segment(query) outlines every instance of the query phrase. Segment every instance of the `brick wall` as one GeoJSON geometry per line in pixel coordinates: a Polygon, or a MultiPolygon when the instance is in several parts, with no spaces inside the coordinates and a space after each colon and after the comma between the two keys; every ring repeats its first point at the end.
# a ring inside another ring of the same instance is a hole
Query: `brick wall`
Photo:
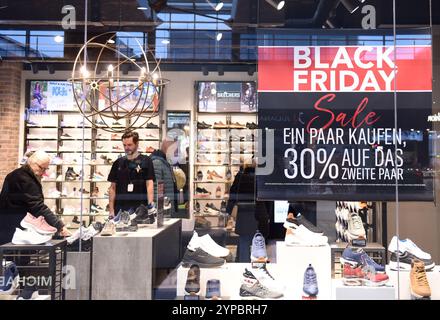
{"type": "Polygon", "coordinates": [[[19,135],[20,113],[20,93],[21,81],[22,63],[14,62],[8,62],[4,61],[0,63],[0,190],[2,186],[5,176],[11,171],[17,167],[19,135]]]}

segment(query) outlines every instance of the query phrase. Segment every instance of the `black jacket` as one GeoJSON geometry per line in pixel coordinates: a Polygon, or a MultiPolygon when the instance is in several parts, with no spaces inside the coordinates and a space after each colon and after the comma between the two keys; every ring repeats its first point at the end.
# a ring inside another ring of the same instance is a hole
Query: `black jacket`
{"type": "Polygon", "coordinates": [[[230,197],[227,206],[227,211],[230,215],[233,208],[236,204],[238,207],[235,233],[241,235],[253,235],[258,229],[266,238],[269,232],[269,218],[266,207],[265,202],[260,201],[256,201],[256,193],[255,168],[249,167],[238,172],[230,189],[230,197]]]}
{"type": "Polygon", "coordinates": [[[42,185],[29,166],[25,165],[13,171],[6,176],[0,196],[0,244],[10,242],[15,231],[15,228],[20,226],[20,222],[25,216],[27,212],[31,213],[35,217],[43,216],[47,223],[61,230],[64,225],[62,221],[44,204],[44,198],[42,189],[42,185]]]}

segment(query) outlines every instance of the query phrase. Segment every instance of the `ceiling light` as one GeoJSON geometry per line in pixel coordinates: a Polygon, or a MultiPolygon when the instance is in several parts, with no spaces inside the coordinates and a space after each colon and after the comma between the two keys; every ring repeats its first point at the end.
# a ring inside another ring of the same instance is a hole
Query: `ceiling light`
{"type": "Polygon", "coordinates": [[[141,6],[137,7],[138,10],[145,11],[150,9],[148,7],[141,6]]]}
{"type": "Polygon", "coordinates": [[[58,35],[57,34],[54,38],[54,40],[56,43],[60,43],[64,41],[64,38],[62,36],[58,35]]]}
{"type": "Polygon", "coordinates": [[[220,1],[220,3],[219,1],[215,7],[215,11],[219,11],[223,8],[224,4],[224,3],[220,1]]]}
{"type": "Polygon", "coordinates": [[[107,43],[112,44],[116,43],[115,42],[113,39],[109,39],[108,38],[107,43]]]}
{"type": "Polygon", "coordinates": [[[160,42],[165,45],[170,44],[170,41],[167,39],[165,39],[160,42]]]}
{"type": "Polygon", "coordinates": [[[280,1],[277,3],[276,1],[272,0],[264,0],[268,3],[275,8],[275,9],[280,10],[284,7],[285,3],[285,1],[280,1]]]}
{"type": "Polygon", "coordinates": [[[351,14],[355,12],[359,7],[359,5],[357,1],[353,0],[341,0],[341,2],[343,5],[351,14]]]}
{"type": "Polygon", "coordinates": [[[220,41],[222,38],[223,35],[220,31],[218,34],[217,32],[216,39],[218,41],[220,41]]]}

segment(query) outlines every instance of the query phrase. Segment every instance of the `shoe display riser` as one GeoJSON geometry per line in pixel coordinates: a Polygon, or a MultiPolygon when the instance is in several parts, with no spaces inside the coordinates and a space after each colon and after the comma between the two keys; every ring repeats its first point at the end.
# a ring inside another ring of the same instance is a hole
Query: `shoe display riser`
{"type": "Polygon", "coordinates": [[[336,300],[394,300],[397,291],[393,285],[389,283],[385,286],[378,287],[360,286],[346,286],[343,284],[341,279],[333,279],[332,284],[333,298],[336,300]]]}
{"type": "Polygon", "coordinates": [[[277,264],[279,268],[281,277],[286,285],[286,291],[291,295],[291,299],[301,299],[304,294],[302,290],[303,289],[304,273],[310,263],[316,271],[319,292],[317,298],[328,300],[332,298],[331,287],[331,250],[329,245],[317,247],[303,246],[288,246],[282,241],[278,241],[276,244],[276,250],[277,264]]]}
{"type": "MultiPolygon", "coordinates": [[[[215,268],[200,268],[200,290],[199,294],[202,299],[206,293],[206,285],[208,280],[212,279],[216,279],[220,280],[221,291],[222,297],[229,297],[233,300],[239,300],[243,298],[239,295],[242,278],[242,275],[246,268],[252,271],[252,267],[250,263],[227,263],[221,267],[215,268]]],[[[185,286],[189,268],[181,266],[177,270],[177,296],[185,296],[185,286]]],[[[268,263],[267,268],[274,278],[278,280],[282,279],[280,274],[279,265],[268,263]]],[[[288,299],[289,297],[287,290],[286,290],[284,299],[288,299]]]]}
{"type": "MultiPolygon", "coordinates": [[[[389,266],[386,266],[386,272],[390,278],[389,282],[393,284],[396,289],[395,296],[396,300],[398,298],[397,293],[398,295],[397,289],[399,283],[400,299],[407,300],[411,299],[410,284],[410,271],[400,271],[399,280],[397,274],[398,272],[390,269],[389,266]]],[[[431,271],[426,271],[427,277],[431,291],[431,300],[440,300],[440,265],[436,265],[431,271]]]]}

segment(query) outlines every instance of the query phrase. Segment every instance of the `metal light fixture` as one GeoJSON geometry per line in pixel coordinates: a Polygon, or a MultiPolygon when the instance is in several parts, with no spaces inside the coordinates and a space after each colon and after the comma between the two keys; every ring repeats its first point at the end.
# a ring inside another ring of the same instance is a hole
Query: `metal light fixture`
{"type": "Polygon", "coordinates": [[[351,14],[355,12],[359,7],[359,4],[357,0],[340,0],[343,5],[350,13],[351,14]]]}
{"type": "Polygon", "coordinates": [[[102,123],[101,129],[111,132],[121,132],[138,129],[145,126],[152,118],[158,116],[158,106],[163,88],[170,81],[162,78],[159,63],[154,57],[153,52],[145,52],[142,45],[138,42],[139,49],[142,53],[139,58],[134,60],[135,56],[128,56],[113,46],[108,45],[109,34],[113,34],[110,38],[114,38],[114,31],[95,36],[86,42],[79,51],[75,60],[70,81],[72,85],[75,101],[84,118],[94,126],[97,119],[102,123]],[[88,48],[92,48],[98,52],[98,56],[94,63],[85,64],[82,55],[88,48]],[[129,125],[124,128],[114,128],[113,122],[124,118],[129,125]],[[115,61],[110,64],[105,63],[101,58],[110,56],[118,57],[115,61]],[[135,71],[129,73],[130,69],[135,71]]]}
{"type": "Polygon", "coordinates": [[[280,10],[284,7],[285,3],[285,1],[280,1],[277,3],[276,1],[272,0],[264,0],[268,3],[275,8],[275,9],[280,10]]]}

